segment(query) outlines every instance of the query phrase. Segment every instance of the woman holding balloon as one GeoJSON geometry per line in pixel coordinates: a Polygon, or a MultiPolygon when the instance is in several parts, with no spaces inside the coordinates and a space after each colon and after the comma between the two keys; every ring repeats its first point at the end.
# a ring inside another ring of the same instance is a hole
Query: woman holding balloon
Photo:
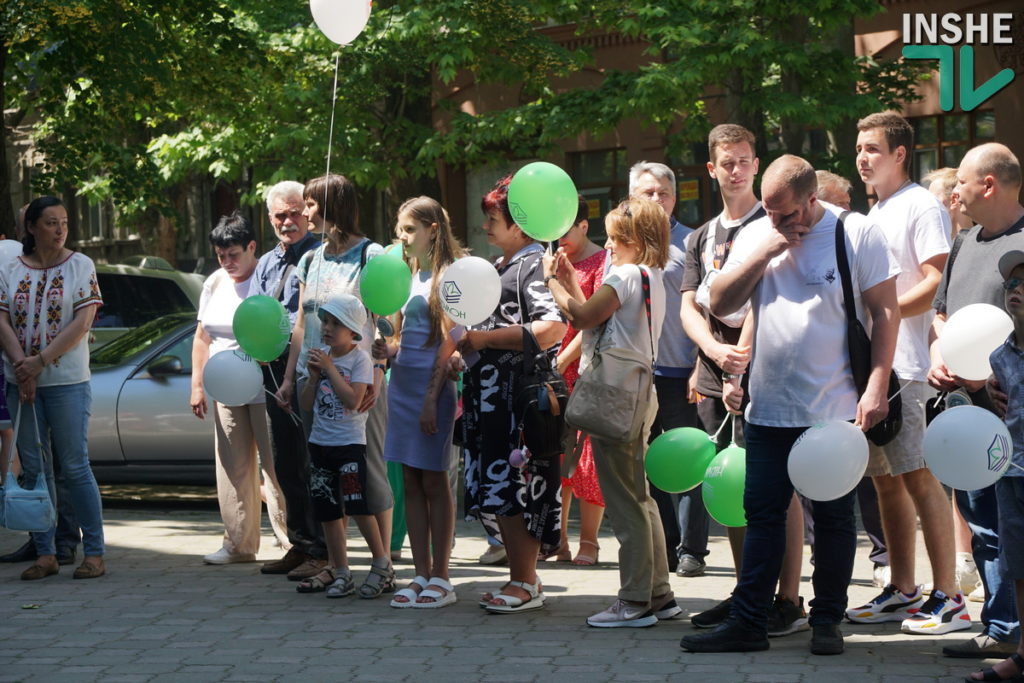
{"type": "Polygon", "coordinates": [[[225,530],[222,548],[203,557],[206,564],[225,564],[255,561],[260,542],[261,495],[260,476],[262,472],[269,516],[275,535],[282,547],[288,548],[284,500],[277,482],[270,445],[261,376],[258,367],[251,362],[259,386],[250,397],[235,396],[242,383],[230,374],[204,376],[210,359],[220,353],[241,354],[233,327],[234,312],[248,294],[251,279],[257,264],[255,235],[248,221],[237,212],[223,216],[211,232],[209,238],[221,267],[206,279],[200,298],[197,329],[193,343],[191,408],[196,418],[205,419],[208,411],[207,392],[214,401],[216,472],[218,501],[225,530]]]}
{"type": "Polygon", "coordinates": [[[443,372],[455,346],[448,333],[455,323],[443,313],[439,288],[445,269],[465,253],[452,232],[447,213],[436,200],[423,196],[408,200],[399,208],[395,231],[414,274],[410,297],[397,317],[398,345],[389,345],[383,339],[375,341],[375,353],[392,359],[388,401],[389,420],[386,433],[384,460],[401,464],[405,495],[405,514],[416,576],[409,586],[398,592],[391,603],[391,607],[439,608],[457,601],[449,579],[448,566],[454,533],[454,507],[448,474],[456,405],[455,385],[443,372]]]}
{"type": "MultiPolygon", "coordinates": [[[[573,326],[584,331],[584,355],[589,364],[596,348],[626,347],[651,358],[652,370],[665,311],[665,295],[661,274],[669,255],[669,219],[658,204],[641,198],[625,201],[606,216],[607,244],[612,266],[599,289],[589,299],[583,300],[575,270],[563,252],[544,258],[544,279],[558,304],[573,326]]],[[[680,612],[670,587],[664,533],[657,507],[647,492],[647,479],[636,474],[637,449],[643,449],[657,405],[652,403],[640,438],[632,443],[619,443],[592,435],[593,456],[600,485],[620,548],[619,556],[621,584],[617,600],[606,610],[587,618],[590,626],[607,628],[652,626],[661,618],[671,618],[680,612]]]]}
{"type": "Polygon", "coordinates": [[[458,349],[468,368],[464,377],[463,414],[467,511],[474,515],[495,514],[510,564],[510,579],[498,594],[485,593],[479,605],[490,612],[511,613],[541,608],[545,599],[536,569],[539,552],[549,552],[560,544],[559,459],[532,457],[521,467],[511,464],[509,455],[521,446],[513,412],[516,379],[523,358],[523,326],[529,326],[541,349],[547,349],[551,363],[567,327],[548,290],[543,286],[541,260],[544,248],[518,226],[510,213],[508,197],[510,177],[506,177],[482,198],[481,206],[485,216],[483,228],[489,242],[503,252],[495,265],[500,281],[500,299],[488,318],[468,329],[458,342],[458,349]]]}
{"type": "MultiPolygon", "coordinates": [[[[323,236],[323,245],[302,255],[296,270],[300,284],[299,301],[286,370],[278,395],[278,404],[287,410],[294,390],[301,392],[308,378],[307,362],[310,348],[322,346],[321,321],[316,311],[335,294],[346,293],[356,296],[375,313],[382,313],[378,304],[388,304],[383,299],[401,299],[388,314],[398,309],[408,296],[408,280],[402,293],[402,284],[391,281],[361,287],[361,280],[368,271],[368,261],[377,258],[398,260],[391,256],[382,256],[384,248],[360,234],[358,226],[358,204],[355,185],[343,175],[332,174],[311,179],[304,188],[305,216],[323,236]]],[[[394,501],[382,456],[387,418],[387,401],[384,358],[374,357],[374,383],[366,392],[358,410],[369,413],[366,429],[367,491],[369,510],[376,520],[381,538],[390,539],[394,501]]],[[[384,590],[394,590],[394,571],[389,557],[373,558],[371,577],[384,590]]],[[[373,316],[368,316],[357,346],[371,354],[375,329],[373,316]]],[[[302,420],[307,439],[312,428],[312,412],[302,411],[302,420]]],[[[408,275],[408,268],[400,262],[400,266],[408,275]]]]}

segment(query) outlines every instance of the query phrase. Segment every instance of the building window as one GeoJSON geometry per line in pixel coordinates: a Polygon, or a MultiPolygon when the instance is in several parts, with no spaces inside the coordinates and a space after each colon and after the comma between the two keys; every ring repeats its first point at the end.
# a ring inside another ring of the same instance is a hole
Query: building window
{"type": "Polygon", "coordinates": [[[587,200],[590,207],[589,216],[590,227],[588,232],[589,238],[603,245],[606,235],[604,229],[604,217],[622,200],[628,196],[628,169],[625,149],[616,148],[572,153],[568,154],[570,174],[578,190],[587,200]]]}
{"type": "Polygon", "coordinates": [[[90,240],[100,240],[114,236],[112,227],[113,221],[113,207],[111,201],[104,201],[97,203],[93,203],[82,197],[75,197],[75,203],[77,218],[77,224],[76,238],[81,241],[90,240]]]}
{"type": "Polygon", "coordinates": [[[942,115],[919,117],[908,119],[914,128],[915,146],[913,154],[912,178],[917,182],[930,171],[943,167],[958,167],[967,150],[979,144],[995,140],[995,111],[976,111],[967,113],[954,113],[942,115]]]}

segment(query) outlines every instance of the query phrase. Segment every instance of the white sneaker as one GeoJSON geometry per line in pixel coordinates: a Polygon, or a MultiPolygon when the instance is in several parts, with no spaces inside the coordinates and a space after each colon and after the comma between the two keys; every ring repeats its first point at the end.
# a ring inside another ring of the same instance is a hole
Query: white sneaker
{"type": "Polygon", "coordinates": [[[985,602],[985,597],[984,588],[979,578],[979,580],[975,587],[968,596],[968,600],[972,602],[983,603],[985,602]]]}
{"type": "Polygon", "coordinates": [[[980,583],[980,578],[975,563],[971,554],[964,552],[957,553],[955,569],[955,578],[960,591],[966,595],[972,592],[980,583]]]}
{"type": "Polygon", "coordinates": [[[233,554],[223,547],[215,552],[204,556],[203,560],[205,564],[216,565],[223,565],[237,563],[255,562],[256,558],[255,554],[247,553],[233,554]]]}
{"type": "Polygon", "coordinates": [[[478,558],[478,563],[485,565],[501,565],[507,563],[507,553],[504,546],[489,545],[487,550],[478,558]]]}
{"type": "Polygon", "coordinates": [[[883,589],[891,584],[891,568],[887,565],[875,564],[873,572],[873,585],[878,588],[883,589]]]}
{"type": "Polygon", "coordinates": [[[614,602],[612,606],[605,610],[588,618],[587,625],[594,627],[613,628],[628,627],[641,628],[655,625],[658,619],[648,606],[636,606],[619,599],[614,602]]]}

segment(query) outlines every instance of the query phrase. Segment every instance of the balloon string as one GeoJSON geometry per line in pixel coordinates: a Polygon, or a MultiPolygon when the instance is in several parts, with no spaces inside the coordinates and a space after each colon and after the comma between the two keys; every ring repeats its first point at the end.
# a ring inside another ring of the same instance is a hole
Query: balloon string
{"type": "Polygon", "coordinates": [[[719,436],[725,427],[734,417],[732,413],[728,413],[723,420],[715,434],[710,437],[713,443],[718,444],[719,442],[719,436]]]}
{"type": "MultiPolygon", "coordinates": [[[[297,425],[297,426],[301,426],[300,422],[293,412],[289,411],[285,411],[288,416],[292,419],[293,423],[297,425]]],[[[277,397],[275,393],[271,392],[267,389],[264,391],[276,401],[277,397]]]]}
{"type": "MultiPolygon", "coordinates": [[[[333,132],[336,109],[338,76],[340,63],[340,51],[335,56],[335,65],[331,103],[331,113],[326,157],[325,186],[329,183],[332,148],[333,142],[333,132]]],[[[321,262],[318,264],[316,282],[313,298],[313,316],[318,315],[319,305],[320,271],[322,266],[322,257],[321,262]]],[[[322,220],[327,214],[327,207],[331,192],[324,192],[324,206],[319,210],[322,220]]],[[[327,234],[321,236],[324,241],[321,249],[326,249],[327,234]]]]}
{"type": "Polygon", "coordinates": [[[1024,467],[1021,466],[1011,462],[1010,464],[1011,466],[1016,468],[1019,470],[1024,471],[1024,467]]]}
{"type": "Polygon", "coordinates": [[[909,385],[909,381],[907,383],[900,385],[900,387],[893,395],[888,398],[887,402],[891,402],[893,398],[897,396],[903,391],[905,387],[909,385]]]}

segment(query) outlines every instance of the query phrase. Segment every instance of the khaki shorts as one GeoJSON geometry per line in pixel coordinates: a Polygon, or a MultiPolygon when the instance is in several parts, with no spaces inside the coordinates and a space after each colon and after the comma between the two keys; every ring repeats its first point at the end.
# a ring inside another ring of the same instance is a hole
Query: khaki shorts
{"type": "Polygon", "coordinates": [[[884,446],[877,446],[869,441],[869,461],[864,476],[899,475],[927,467],[923,455],[923,441],[925,430],[925,415],[924,402],[934,393],[925,382],[901,380],[902,415],[903,421],[901,430],[893,440],[884,446]]]}

